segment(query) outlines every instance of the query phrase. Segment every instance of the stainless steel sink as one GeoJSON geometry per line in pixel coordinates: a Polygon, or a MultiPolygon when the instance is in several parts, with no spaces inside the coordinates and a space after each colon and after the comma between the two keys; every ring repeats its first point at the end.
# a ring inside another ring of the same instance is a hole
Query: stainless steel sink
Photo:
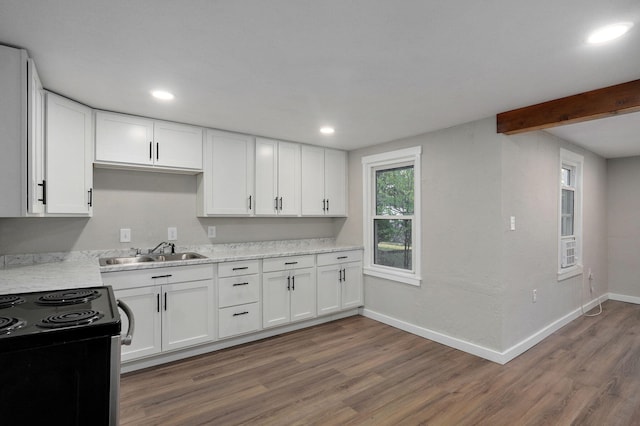
{"type": "Polygon", "coordinates": [[[196,259],[202,259],[207,257],[200,254],[192,252],[185,253],[161,254],[145,255],[141,255],[126,257],[122,257],[100,258],[99,261],[100,266],[104,266],[119,265],[140,263],[153,262],[161,262],[185,260],[196,259]]]}

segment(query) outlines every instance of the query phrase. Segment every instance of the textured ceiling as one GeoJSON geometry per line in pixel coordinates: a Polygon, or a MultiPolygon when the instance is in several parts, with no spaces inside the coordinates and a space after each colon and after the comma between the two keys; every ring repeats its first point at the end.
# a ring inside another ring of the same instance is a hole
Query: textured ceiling
{"type": "Polygon", "coordinates": [[[640,78],[640,0],[549,0],[527,1],[499,0],[400,0],[234,0],[223,1],[203,0],[1,0],[0,5],[0,43],[26,48],[34,59],[46,88],[98,108],[166,119],[287,140],[353,149],[464,123],[516,108],[640,78]],[[584,42],[588,32],[601,25],[622,20],[637,24],[623,39],[601,46],[588,46],[584,42]],[[171,104],[150,99],[149,90],[162,87],[175,93],[176,99],[171,104]],[[328,137],[318,133],[320,125],[334,125],[337,133],[328,137]]]}

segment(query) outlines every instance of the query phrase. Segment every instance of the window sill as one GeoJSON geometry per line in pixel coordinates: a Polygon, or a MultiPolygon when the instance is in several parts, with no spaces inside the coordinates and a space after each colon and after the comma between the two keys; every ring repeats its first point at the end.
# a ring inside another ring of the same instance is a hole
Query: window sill
{"type": "Polygon", "coordinates": [[[581,265],[578,265],[558,271],[558,281],[562,281],[573,277],[578,276],[583,274],[583,266],[581,265]]]}
{"type": "Polygon", "coordinates": [[[363,273],[366,275],[374,276],[376,277],[411,285],[420,287],[421,283],[421,278],[417,276],[412,274],[379,269],[372,267],[366,267],[366,265],[363,269],[363,273]]]}

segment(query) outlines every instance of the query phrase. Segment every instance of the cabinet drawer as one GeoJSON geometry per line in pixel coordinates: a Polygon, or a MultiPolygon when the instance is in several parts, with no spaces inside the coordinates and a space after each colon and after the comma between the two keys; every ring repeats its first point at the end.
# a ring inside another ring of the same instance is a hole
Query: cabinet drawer
{"type": "Polygon", "coordinates": [[[242,275],[253,274],[257,274],[259,271],[259,260],[249,260],[245,261],[228,262],[220,263],[218,267],[218,277],[232,277],[242,275]]]}
{"type": "Polygon", "coordinates": [[[111,285],[116,290],[174,283],[213,279],[213,264],[201,264],[199,265],[170,267],[135,270],[127,271],[107,272],[100,274],[104,285],[111,285]]]}
{"type": "Polygon", "coordinates": [[[330,253],[318,254],[317,257],[317,266],[323,266],[327,265],[344,263],[346,262],[361,261],[363,257],[363,250],[349,250],[351,251],[334,252],[330,253]]]}
{"type": "Polygon", "coordinates": [[[260,326],[259,306],[257,302],[233,307],[222,308],[218,310],[219,320],[219,338],[223,338],[258,330],[260,326]]]}
{"type": "Polygon", "coordinates": [[[268,272],[294,269],[311,267],[315,266],[315,255],[306,255],[302,256],[294,256],[263,259],[263,272],[268,272]]]}
{"type": "Polygon", "coordinates": [[[219,295],[218,302],[220,308],[256,302],[259,300],[259,279],[258,275],[246,275],[248,276],[219,278],[218,287],[219,295]]]}

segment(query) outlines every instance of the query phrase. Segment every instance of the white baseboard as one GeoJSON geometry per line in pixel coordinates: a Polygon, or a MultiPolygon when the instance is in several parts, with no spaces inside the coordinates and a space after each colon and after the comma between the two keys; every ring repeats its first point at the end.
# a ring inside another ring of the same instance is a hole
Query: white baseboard
{"type": "Polygon", "coordinates": [[[611,300],[619,301],[636,304],[640,304],[640,297],[623,295],[614,293],[609,293],[607,297],[611,300]]]}
{"type": "MultiPolygon", "coordinates": [[[[580,308],[578,308],[541,329],[510,348],[502,352],[479,345],[439,332],[403,321],[369,309],[363,309],[362,315],[394,327],[445,345],[503,365],[520,355],[553,333],[577,318],[582,315],[582,310],[586,312],[598,305],[598,299],[595,299],[580,308]]],[[[609,298],[608,293],[599,298],[603,302],[609,298]]]]}

